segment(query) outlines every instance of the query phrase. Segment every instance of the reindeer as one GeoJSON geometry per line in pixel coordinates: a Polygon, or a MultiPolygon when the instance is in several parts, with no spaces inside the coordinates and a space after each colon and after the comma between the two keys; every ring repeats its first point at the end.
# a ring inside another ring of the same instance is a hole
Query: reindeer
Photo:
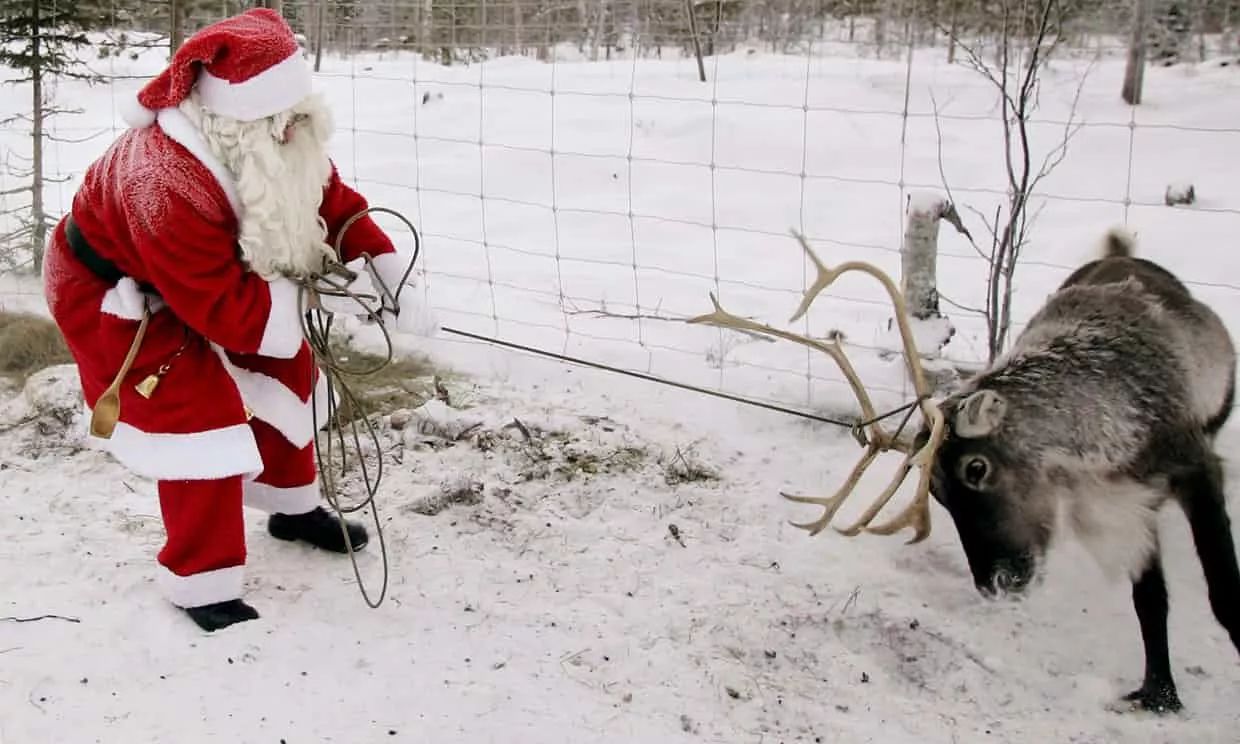
{"type": "Polygon", "coordinates": [[[1225,503],[1223,469],[1212,445],[1233,404],[1236,359],[1232,341],[1219,317],[1162,266],[1132,255],[1134,240],[1120,231],[1109,232],[1102,256],[1080,267],[1053,293],[1004,355],[935,403],[913,342],[903,300],[892,279],[871,265],[856,261],[827,269],[800,235],[796,236],[819,274],[791,320],[802,317],[817,296],[842,274],[856,270],[878,278],[891,298],[923,423],[913,438],[895,436],[878,425],[873,404],[838,342],[823,342],[726,313],[712,294],[713,312],[688,321],[781,337],[827,353],[839,364],[860,404],[862,423],[853,429],[866,451],[838,491],[828,498],[781,494],[789,500],[823,507],[819,520],[794,524],[814,535],[825,529],[869,465],[881,452],[898,451],[906,455],[893,479],[853,525],[835,531],[851,537],[864,532],[889,535],[911,527],[911,545],[930,534],[930,495],[947,510],[953,520],[977,590],[987,597],[1020,596],[1043,575],[1044,560],[1053,537],[1065,529],[1076,536],[1108,575],[1131,579],[1133,602],[1144,647],[1143,685],[1123,698],[1132,707],[1165,714],[1182,708],[1170,666],[1167,631],[1168,595],[1160,558],[1156,514],[1169,500],[1184,510],[1204,572],[1212,611],[1240,652],[1240,572],[1225,503]],[[921,472],[913,498],[904,510],[884,524],[871,525],[914,466],[921,472]]]}

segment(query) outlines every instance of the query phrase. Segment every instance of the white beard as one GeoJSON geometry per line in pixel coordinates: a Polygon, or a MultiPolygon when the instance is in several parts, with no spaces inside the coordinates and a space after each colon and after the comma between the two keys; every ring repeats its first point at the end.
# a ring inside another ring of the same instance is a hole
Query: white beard
{"type": "Polygon", "coordinates": [[[322,273],[325,260],[335,260],[335,251],[326,243],[327,227],[319,212],[325,187],[332,170],[326,147],[332,128],[330,111],[317,93],[285,112],[249,123],[204,111],[193,96],[180,108],[198,125],[209,147],[236,179],[240,208],[238,241],[241,257],[253,272],[267,279],[283,276],[302,277],[322,273]],[[282,140],[290,122],[294,124],[288,142],[282,140]]]}

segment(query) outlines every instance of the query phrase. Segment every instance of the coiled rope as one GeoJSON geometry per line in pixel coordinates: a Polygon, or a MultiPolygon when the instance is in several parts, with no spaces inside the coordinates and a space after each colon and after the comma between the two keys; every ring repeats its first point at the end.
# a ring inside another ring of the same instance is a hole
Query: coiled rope
{"type": "Polygon", "coordinates": [[[342,256],[341,247],[348,230],[359,220],[371,214],[382,213],[394,216],[407,226],[413,235],[413,255],[396,288],[388,287],[374,267],[371,256],[362,257],[378,291],[377,295],[359,293],[349,288],[358,275],[337,260],[328,264],[324,273],[298,280],[298,301],[303,333],[316,362],[317,371],[327,379],[326,422],[331,429],[320,437],[319,411],[312,392],[311,405],[316,463],[322,495],[339,518],[341,531],[359,588],[368,606],[376,609],[387,595],[389,564],[385,539],[375,497],[383,478],[383,453],[378,431],[363,403],[344,378],[375,375],[392,362],[395,349],[385,322],[399,313],[399,294],[413,270],[420,253],[420,237],[412,222],[399,212],[383,207],[368,207],[349,218],[338,231],[334,247],[336,257],[342,256]],[[363,316],[377,325],[383,335],[385,350],[379,362],[368,368],[350,369],[338,358],[330,343],[334,315],[322,307],[321,300],[325,297],[343,298],[357,304],[363,316]],[[377,598],[373,599],[366,587],[344,519],[346,515],[369,507],[382,564],[382,584],[377,598]],[[356,462],[365,496],[350,503],[344,503],[340,497],[352,460],[356,462]],[[372,472],[363,443],[364,438],[371,442],[375,463],[372,472]]]}

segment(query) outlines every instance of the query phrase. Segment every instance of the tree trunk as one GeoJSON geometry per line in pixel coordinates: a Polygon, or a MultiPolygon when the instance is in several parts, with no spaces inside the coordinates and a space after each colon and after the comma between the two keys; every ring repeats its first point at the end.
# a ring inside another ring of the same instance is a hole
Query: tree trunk
{"type": "Polygon", "coordinates": [[[184,38],[184,16],[183,12],[184,4],[179,0],[169,0],[170,44],[170,55],[175,53],[178,48],[182,45],[184,38]]]}
{"type": "Polygon", "coordinates": [[[949,205],[946,199],[933,192],[914,192],[910,198],[907,213],[906,226],[901,251],[901,291],[904,296],[909,313],[913,318],[922,319],[941,317],[936,273],[937,261],[937,242],[940,221],[944,216],[949,205]]]}
{"type": "Polygon", "coordinates": [[[1146,34],[1150,12],[1150,0],[1133,0],[1134,12],[1132,36],[1128,53],[1126,70],[1121,93],[1123,100],[1130,105],[1139,105],[1142,100],[1144,71],[1146,64],[1147,41],[1146,34]]]}
{"type": "Polygon", "coordinates": [[[698,32],[695,13],[693,4],[693,0],[685,0],[685,7],[689,24],[691,37],[698,69],[700,82],[707,82],[702,55],[702,51],[698,32]]]}
{"type": "Polygon", "coordinates": [[[424,0],[421,4],[419,35],[419,46],[422,48],[424,57],[430,57],[433,49],[434,19],[434,11],[433,0],[424,0]]]}
{"type": "Polygon", "coordinates": [[[315,17],[315,36],[314,45],[315,49],[314,68],[315,73],[320,72],[323,47],[325,42],[324,38],[325,32],[325,18],[328,12],[327,4],[327,0],[319,0],[316,6],[315,17]]]}
{"type": "Polygon", "coordinates": [[[513,37],[514,53],[519,56],[522,55],[524,42],[523,35],[523,6],[521,0],[512,0],[513,16],[513,37]]]}
{"type": "Polygon", "coordinates": [[[948,64],[954,64],[956,55],[957,44],[956,40],[959,33],[959,0],[952,0],[950,9],[949,26],[948,51],[947,60],[948,64]]]}
{"type": "Polygon", "coordinates": [[[598,61],[599,57],[599,45],[604,42],[604,36],[606,28],[606,23],[608,0],[599,0],[595,10],[597,14],[596,21],[592,33],[591,50],[590,55],[591,61],[598,61]]]}
{"type": "Polygon", "coordinates": [[[1196,0],[1193,7],[1192,26],[1197,35],[1197,62],[1205,62],[1208,56],[1206,36],[1206,15],[1208,0],[1196,0]]]}
{"type": "Polygon", "coordinates": [[[886,17],[884,8],[880,7],[875,10],[874,40],[876,53],[876,58],[882,58],[884,51],[886,39],[886,17]]]}
{"type": "Polygon", "coordinates": [[[40,0],[32,0],[33,15],[31,47],[32,51],[32,170],[31,212],[32,220],[31,245],[33,267],[37,275],[41,274],[47,226],[43,197],[44,178],[43,145],[45,117],[46,111],[44,106],[41,61],[41,35],[40,0]]]}

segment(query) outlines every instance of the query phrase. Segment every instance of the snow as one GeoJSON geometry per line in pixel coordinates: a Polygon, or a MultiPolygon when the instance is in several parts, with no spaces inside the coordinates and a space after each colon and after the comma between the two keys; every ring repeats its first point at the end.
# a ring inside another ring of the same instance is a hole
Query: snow
{"type": "Polygon", "coordinates": [[[941,192],[930,190],[918,190],[910,193],[908,210],[909,214],[927,213],[936,214],[940,211],[945,200],[945,196],[941,192]]]}
{"type": "MultiPolygon", "coordinates": [[[[448,370],[449,402],[409,409],[380,432],[389,460],[377,502],[390,562],[388,597],[377,610],[364,605],[349,561],[266,538],[261,514],[250,513],[247,595],[263,618],[208,636],[160,600],[153,577],[161,533],[154,483],[127,473],[72,433],[82,420],[52,415],[0,433],[0,616],[77,618],[0,623],[0,741],[677,742],[1234,742],[1240,672],[1231,642],[1212,617],[1184,518],[1170,509],[1159,520],[1171,599],[1171,654],[1186,712],[1166,719],[1108,709],[1141,679],[1141,643],[1126,584],[1108,580],[1080,545],[1066,541],[1050,555],[1046,582],[1022,602],[986,602],[974,591],[949,518],[935,505],[932,537],[912,547],[899,538],[807,536],[788,521],[815,519],[818,510],[780,500],[778,493],[830,493],[861,453],[847,430],[440,335],[401,340],[448,370]]],[[[443,325],[820,412],[855,409],[833,364],[799,348],[678,322],[708,310],[711,290],[731,312],[779,325],[790,316],[812,271],[788,229],[802,230],[827,264],[861,258],[896,273],[906,194],[941,187],[931,92],[943,118],[945,171],[970,229],[1003,198],[1002,142],[986,84],[933,50],[920,50],[904,120],[905,63],[839,56],[732,55],[708,60],[706,86],[690,60],[538,63],[517,58],[448,69],[400,53],[327,60],[317,80],[338,110],[335,153],[343,174],[378,204],[402,210],[422,231],[421,286],[443,325]]],[[[1144,254],[1178,272],[1240,333],[1239,256],[1228,248],[1240,205],[1233,183],[1240,98],[1234,69],[1209,66],[1148,69],[1147,103],[1134,113],[1118,99],[1123,60],[1107,59],[1090,66],[1079,110],[1086,121],[1062,166],[1044,182],[1034,237],[1017,274],[1014,313],[1020,321],[1126,216],[1144,254]],[[1188,174],[1198,189],[1198,204],[1171,210],[1161,203],[1167,182],[1188,174]]],[[[879,285],[848,275],[822,295],[798,331],[841,331],[845,348],[884,407],[912,397],[879,285]]],[[[51,209],[64,210],[83,168],[121,127],[117,103],[140,82],[126,79],[110,87],[56,86],[88,114],[64,118],[48,161],[70,180],[48,186],[51,209]]],[[[940,230],[942,295],[964,306],[981,305],[985,265],[954,230],[940,230]]],[[[1040,92],[1046,123],[1033,127],[1038,159],[1057,142],[1085,62],[1053,64],[1040,92]]],[[[976,317],[943,305],[955,332],[943,355],[965,364],[984,357],[984,327],[976,317]]],[[[65,409],[72,392],[41,378],[28,393],[11,392],[5,416],[65,409]]],[[[887,479],[894,454],[876,464],[836,520],[845,525],[887,479]]],[[[37,283],[0,276],[0,302],[8,309],[40,309],[37,283]]],[[[372,597],[383,577],[377,541],[357,559],[372,597]]],[[[109,62],[136,76],[157,70],[159,55],[109,62]]],[[[1233,468],[1238,439],[1229,427],[1219,446],[1233,468]]],[[[939,322],[917,326],[921,349],[945,328],[939,322]]],[[[9,91],[0,118],[25,104],[9,91]]],[[[7,130],[3,146],[24,146],[7,130]]]]}

